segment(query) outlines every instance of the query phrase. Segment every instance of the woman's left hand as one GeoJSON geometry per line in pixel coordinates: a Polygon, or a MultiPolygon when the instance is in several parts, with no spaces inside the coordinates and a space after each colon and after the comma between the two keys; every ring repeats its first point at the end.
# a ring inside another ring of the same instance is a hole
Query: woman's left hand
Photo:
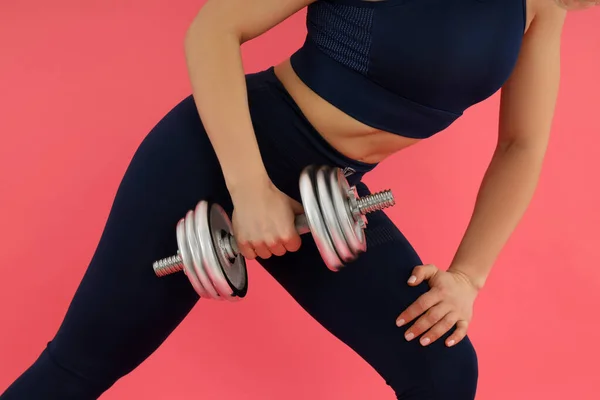
{"type": "Polygon", "coordinates": [[[432,265],[421,265],[414,268],[412,276],[408,280],[409,285],[416,286],[427,280],[431,289],[422,295],[402,313],[398,317],[395,323],[399,326],[404,326],[418,317],[416,321],[405,333],[405,338],[409,341],[422,335],[420,342],[424,347],[440,338],[456,325],[456,330],[446,340],[446,346],[452,346],[458,343],[466,336],[468,327],[472,317],[474,304],[479,290],[471,282],[466,274],[454,270],[443,271],[432,265]]]}

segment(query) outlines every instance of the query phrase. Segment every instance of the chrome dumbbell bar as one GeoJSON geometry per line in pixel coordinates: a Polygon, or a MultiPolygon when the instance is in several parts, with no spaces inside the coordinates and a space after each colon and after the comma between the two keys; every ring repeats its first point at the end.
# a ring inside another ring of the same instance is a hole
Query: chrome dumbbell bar
{"type": "MultiPolygon", "coordinates": [[[[305,213],[296,217],[295,226],[299,234],[311,233],[326,266],[333,271],[338,271],[344,264],[353,260],[366,250],[366,242],[364,231],[367,225],[366,214],[392,206],[396,203],[390,190],[386,190],[359,198],[354,187],[350,187],[340,168],[309,166],[303,170],[299,180],[301,199],[305,213]]],[[[232,226],[229,217],[220,205],[202,200],[195,209],[190,211],[178,222],[176,230],[179,254],[154,262],[153,267],[156,275],[160,277],[184,271],[194,288],[201,297],[217,299],[238,300],[246,296],[248,285],[247,271],[244,257],[240,255],[236,241],[232,234],[232,226]]]]}

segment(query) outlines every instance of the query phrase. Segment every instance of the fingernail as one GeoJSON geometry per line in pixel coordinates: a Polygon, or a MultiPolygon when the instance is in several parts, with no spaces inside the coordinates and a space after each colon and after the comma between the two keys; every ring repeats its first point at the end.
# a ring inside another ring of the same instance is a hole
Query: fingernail
{"type": "Polygon", "coordinates": [[[402,327],[400,326],[404,325],[405,321],[404,319],[400,319],[396,321],[396,325],[399,327],[402,327]]]}
{"type": "Polygon", "coordinates": [[[411,284],[415,283],[417,279],[416,276],[412,275],[414,276],[412,276],[408,279],[408,283],[411,284]]]}
{"type": "Polygon", "coordinates": [[[412,332],[408,332],[410,333],[407,333],[405,337],[407,341],[409,341],[413,339],[414,338],[414,334],[412,332]]]}
{"type": "Polygon", "coordinates": [[[421,340],[421,344],[424,346],[428,345],[430,343],[430,339],[426,337],[427,338],[424,338],[421,340]]]}
{"type": "Polygon", "coordinates": [[[450,340],[448,343],[448,346],[452,346],[456,343],[455,342],[454,340],[450,340]]]}

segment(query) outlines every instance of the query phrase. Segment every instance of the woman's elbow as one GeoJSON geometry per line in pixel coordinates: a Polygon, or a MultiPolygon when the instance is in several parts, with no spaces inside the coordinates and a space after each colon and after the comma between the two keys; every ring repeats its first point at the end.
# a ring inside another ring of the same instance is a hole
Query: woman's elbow
{"type": "Polygon", "coordinates": [[[208,10],[201,9],[199,12],[189,25],[185,33],[184,40],[184,45],[186,49],[192,48],[196,47],[201,40],[215,41],[220,38],[229,37],[233,36],[239,39],[235,29],[223,21],[208,10]]]}
{"type": "Polygon", "coordinates": [[[514,138],[507,140],[500,140],[497,144],[495,152],[496,157],[501,156],[516,157],[533,161],[537,163],[541,163],[545,156],[548,144],[548,139],[541,137],[535,138],[514,138]]]}

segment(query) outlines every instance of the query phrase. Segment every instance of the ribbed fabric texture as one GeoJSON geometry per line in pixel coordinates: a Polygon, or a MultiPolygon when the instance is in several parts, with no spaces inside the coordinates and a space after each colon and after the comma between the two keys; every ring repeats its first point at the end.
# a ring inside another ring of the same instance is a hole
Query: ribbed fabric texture
{"type": "MultiPolygon", "coordinates": [[[[97,248],[55,336],[41,356],[0,396],[0,400],[95,400],[115,382],[132,371],[156,351],[197,304],[198,296],[184,273],[157,279],[151,268],[153,262],[177,253],[176,223],[203,198],[220,204],[231,217],[234,208],[218,159],[199,115],[194,98],[190,95],[165,115],[144,139],[134,154],[119,186],[97,248]],[[179,190],[164,190],[175,186],[179,190]]],[[[301,249],[282,256],[256,260],[265,270],[316,323],[368,363],[402,400],[473,400],[477,384],[477,357],[468,337],[449,350],[443,344],[424,347],[405,340],[394,322],[402,308],[411,304],[428,290],[427,283],[411,288],[405,283],[414,267],[423,263],[415,250],[382,210],[368,215],[367,250],[337,273],[327,269],[312,234],[303,235],[301,249]]],[[[295,108],[271,69],[247,76],[248,100],[255,133],[266,169],[274,184],[288,194],[297,192],[299,171],[304,165],[336,163],[341,167],[361,168],[310,137],[316,136],[295,108]]],[[[357,189],[361,198],[370,191],[363,182],[358,182],[357,189]]],[[[262,290],[250,279],[250,292],[262,290]]],[[[211,321],[206,320],[203,325],[210,329],[211,321]]]]}
{"type": "Polygon", "coordinates": [[[368,74],[370,48],[372,40],[371,32],[373,20],[374,10],[370,8],[358,7],[346,4],[335,3],[327,1],[321,1],[312,4],[307,10],[307,26],[308,34],[320,49],[330,57],[344,65],[364,75],[368,74]]]}
{"type": "MultiPolygon", "coordinates": [[[[393,226],[385,224],[378,224],[375,221],[386,217],[380,215],[378,216],[371,214],[366,216],[368,221],[369,221],[368,228],[364,230],[368,245],[368,249],[371,249],[377,246],[400,241],[404,239],[401,233],[393,226]],[[372,224],[369,222],[375,222],[372,224]]],[[[376,213],[384,214],[384,211],[378,211],[376,213]]]]}
{"type": "Polygon", "coordinates": [[[360,0],[321,0],[309,4],[306,17],[307,35],[302,47],[291,56],[291,64],[298,77],[316,94],[349,116],[373,128],[416,139],[428,138],[446,129],[470,107],[488,98],[499,90],[514,70],[522,42],[526,18],[523,0],[447,1],[388,0],[376,2],[367,2],[360,0]]]}

